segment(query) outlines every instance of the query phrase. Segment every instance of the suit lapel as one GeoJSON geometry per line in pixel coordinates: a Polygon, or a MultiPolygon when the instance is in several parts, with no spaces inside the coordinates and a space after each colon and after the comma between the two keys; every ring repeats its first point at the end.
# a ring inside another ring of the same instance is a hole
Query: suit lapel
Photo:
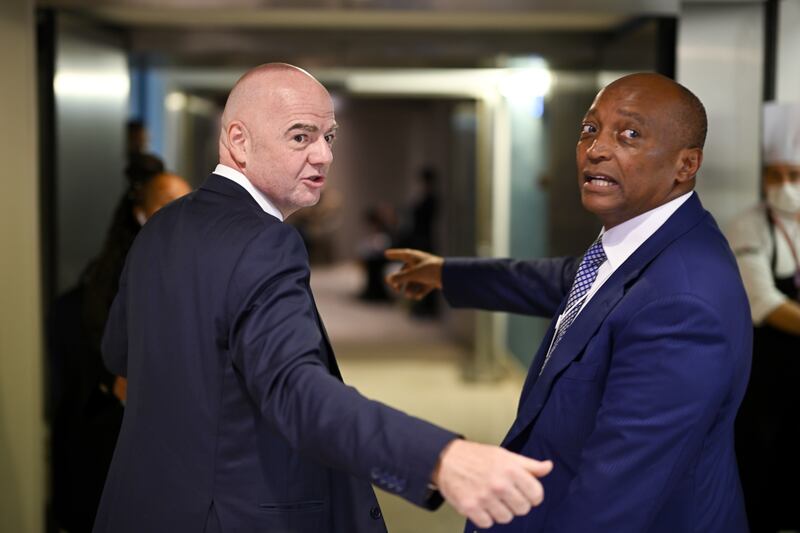
{"type": "MultiPolygon", "coordinates": [[[[535,421],[546,401],[558,376],[579,356],[603,323],[609,313],[623,297],[628,287],[633,284],[650,263],[672,242],[708,216],[695,193],[649,238],[620,266],[589,301],[563,336],[543,372],[539,375],[540,369],[554,332],[555,319],[551,324],[529,371],[521,396],[517,417],[502,444],[507,445],[535,421]]],[[[564,301],[556,314],[563,312],[564,301]]]]}

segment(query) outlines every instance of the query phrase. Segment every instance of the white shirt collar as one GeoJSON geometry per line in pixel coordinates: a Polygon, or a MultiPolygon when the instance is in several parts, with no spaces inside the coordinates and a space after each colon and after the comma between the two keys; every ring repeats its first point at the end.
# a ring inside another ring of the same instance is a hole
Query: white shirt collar
{"type": "Polygon", "coordinates": [[[602,236],[603,247],[610,267],[615,270],[664,224],[677,209],[693,194],[693,190],[664,204],[624,222],[608,230],[603,229],[602,236]]]}
{"type": "Polygon", "coordinates": [[[213,173],[231,180],[235,182],[245,189],[265,212],[277,218],[278,220],[283,221],[284,217],[271,201],[257,188],[256,188],[246,176],[237,170],[222,164],[218,164],[213,173]]]}

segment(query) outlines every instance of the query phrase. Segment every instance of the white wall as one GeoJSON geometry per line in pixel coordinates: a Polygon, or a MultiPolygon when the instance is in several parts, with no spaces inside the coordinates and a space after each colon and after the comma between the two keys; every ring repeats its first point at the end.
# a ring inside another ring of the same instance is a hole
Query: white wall
{"type": "Polygon", "coordinates": [[[0,83],[0,114],[3,118],[3,126],[0,130],[0,160],[3,166],[0,181],[3,193],[0,197],[0,292],[3,304],[0,308],[0,530],[17,533],[39,533],[44,530],[45,444],[42,398],[42,321],[40,303],[37,142],[35,25],[33,0],[3,0],[0,4],[0,63],[3,67],[3,79],[0,83]]]}
{"type": "Polygon", "coordinates": [[[782,0],[779,5],[779,16],[776,67],[776,100],[784,102],[800,102],[800,0],[782,0]]]}
{"type": "Polygon", "coordinates": [[[757,201],[760,181],[760,121],[763,84],[763,3],[759,1],[717,1],[713,2],[684,2],[679,21],[677,63],[677,80],[695,93],[705,105],[709,120],[709,135],[706,143],[703,166],[697,180],[697,190],[705,206],[722,224],[757,201]]]}

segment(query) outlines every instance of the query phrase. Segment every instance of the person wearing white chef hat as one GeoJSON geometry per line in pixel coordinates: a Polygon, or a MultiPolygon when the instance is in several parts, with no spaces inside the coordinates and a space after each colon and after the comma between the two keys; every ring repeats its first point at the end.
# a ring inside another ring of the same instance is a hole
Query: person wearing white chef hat
{"type": "Polygon", "coordinates": [[[800,395],[797,391],[800,381],[800,103],[791,104],[770,102],[764,105],[763,156],[763,182],[764,202],[735,220],[726,234],[735,253],[750,303],[754,327],[753,365],[748,390],[738,416],[736,427],[736,447],[751,532],[757,533],[800,528],[800,452],[800,395]]]}

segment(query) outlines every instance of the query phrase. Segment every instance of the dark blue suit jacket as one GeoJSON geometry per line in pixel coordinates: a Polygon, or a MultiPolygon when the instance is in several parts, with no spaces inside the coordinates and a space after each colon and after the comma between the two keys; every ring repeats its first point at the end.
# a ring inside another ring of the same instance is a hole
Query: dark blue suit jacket
{"type": "Polygon", "coordinates": [[[262,211],[245,189],[225,178],[212,174],[200,189],[160,210],[144,227],[131,250],[110,315],[103,342],[104,359],[112,372],[128,377],[128,399],[121,432],[93,531],[107,533],[201,532],[218,520],[223,532],[361,532],[386,531],[370,482],[422,506],[436,507],[442,500],[427,487],[440,452],[455,435],[366,398],[343,384],[309,286],[309,269],[304,246],[296,230],[262,211]]]}
{"type": "MultiPolygon", "coordinates": [[[[733,255],[714,221],[695,194],[601,286],[562,338],[541,376],[539,370],[553,334],[554,322],[549,328],[531,368],[521,396],[517,417],[503,444],[506,448],[539,459],[553,459],[554,471],[544,479],[545,497],[543,505],[508,525],[495,527],[491,531],[567,533],[739,533],[747,530],[733,441],[734,420],[748,379],[751,357],[751,327],[748,305],[733,255]]],[[[553,317],[561,312],[580,260],[572,258],[521,262],[490,260],[447,260],[443,272],[444,293],[452,305],[553,317]]]]}

